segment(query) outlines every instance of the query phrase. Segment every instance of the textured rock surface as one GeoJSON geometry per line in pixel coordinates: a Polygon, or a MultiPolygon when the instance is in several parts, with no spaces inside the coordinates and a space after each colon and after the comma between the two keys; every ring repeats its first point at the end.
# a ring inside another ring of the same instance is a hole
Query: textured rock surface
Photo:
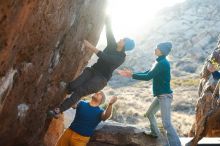
{"type": "MultiPolygon", "coordinates": [[[[219,85],[218,80],[214,80],[211,74],[207,69],[207,65],[208,63],[206,62],[201,73],[201,79],[199,89],[199,99],[196,106],[196,119],[194,124],[189,134],[189,136],[194,136],[193,141],[192,139],[191,144],[192,146],[196,146],[197,142],[203,137],[207,136],[208,137],[219,137],[220,135],[220,109],[217,100],[219,97],[219,85]]],[[[220,64],[220,40],[217,46],[217,47],[209,57],[208,59],[211,60],[215,60],[216,63],[220,64]]]]}
{"type": "MultiPolygon", "coordinates": [[[[91,55],[82,45],[83,39],[87,39],[96,45],[103,25],[105,0],[44,0],[20,0],[16,1],[10,0],[6,1],[0,1],[0,120],[0,145],[9,146],[20,145],[25,146],[29,145],[38,146],[42,145],[44,140],[44,136],[50,124],[52,129],[56,129],[55,136],[58,134],[62,126],[57,127],[62,121],[55,123],[47,118],[45,113],[49,109],[60,103],[64,97],[63,87],[65,82],[69,81],[76,77],[87,63],[91,55]]],[[[47,134],[52,137],[51,133],[47,134]]]]}
{"type": "Polygon", "coordinates": [[[47,146],[54,146],[57,142],[57,141],[59,138],[62,133],[63,135],[64,123],[63,125],[64,117],[62,116],[58,119],[53,119],[53,120],[49,126],[49,127],[46,134],[45,133],[44,140],[44,145],[47,146]]]}
{"type": "Polygon", "coordinates": [[[88,146],[147,146],[161,146],[166,143],[165,137],[157,138],[159,139],[152,138],[144,134],[144,130],[131,126],[120,124],[118,123],[107,122],[100,124],[97,128],[95,133],[91,139],[90,144],[89,142],[88,146]]]}

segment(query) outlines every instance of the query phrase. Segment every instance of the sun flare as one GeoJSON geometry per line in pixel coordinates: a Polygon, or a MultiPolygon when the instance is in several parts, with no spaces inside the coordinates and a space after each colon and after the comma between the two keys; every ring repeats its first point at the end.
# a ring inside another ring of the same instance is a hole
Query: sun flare
{"type": "Polygon", "coordinates": [[[111,16],[112,22],[112,26],[116,37],[118,38],[123,37],[126,35],[136,35],[141,32],[144,28],[146,28],[151,25],[150,24],[153,17],[154,18],[156,13],[161,9],[165,7],[168,7],[180,2],[182,2],[185,0],[134,0],[108,0],[107,14],[111,16]]]}

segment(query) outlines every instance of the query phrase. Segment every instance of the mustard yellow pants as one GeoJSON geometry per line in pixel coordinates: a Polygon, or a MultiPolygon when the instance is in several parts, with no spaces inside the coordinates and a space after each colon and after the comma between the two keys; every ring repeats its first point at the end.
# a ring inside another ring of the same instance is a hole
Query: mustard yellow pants
{"type": "Polygon", "coordinates": [[[89,141],[90,137],[81,136],[81,135],[75,132],[70,129],[67,129],[59,139],[59,140],[56,145],[57,146],[86,146],[89,141]]]}

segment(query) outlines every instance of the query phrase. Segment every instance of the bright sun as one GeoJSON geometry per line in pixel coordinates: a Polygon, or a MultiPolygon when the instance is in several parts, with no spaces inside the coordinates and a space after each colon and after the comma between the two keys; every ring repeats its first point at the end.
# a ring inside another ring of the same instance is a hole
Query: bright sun
{"type": "Polygon", "coordinates": [[[110,16],[112,20],[112,27],[114,31],[114,33],[117,39],[118,39],[125,36],[136,35],[142,31],[140,30],[142,30],[148,26],[150,26],[151,20],[159,10],[165,7],[171,6],[179,2],[183,2],[185,0],[108,0],[108,3],[107,12],[110,16]]]}

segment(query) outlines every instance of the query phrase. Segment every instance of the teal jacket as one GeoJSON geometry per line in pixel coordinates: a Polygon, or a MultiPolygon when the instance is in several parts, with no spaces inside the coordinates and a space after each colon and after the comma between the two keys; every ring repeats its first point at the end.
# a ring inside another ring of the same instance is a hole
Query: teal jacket
{"type": "Polygon", "coordinates": [[[166,58],[166,56],[161,56],[156,59],[156,62],[151,69],[145,72],[141,73],[136,73],[132,75],[132,78],[137,80],[141,80],[148,81],[152,79],[153,79],[153,94],[154,96],[158,96],[164,94],[168,94],[172,93],[172,91],[170,85],[171,76],[170,71],[170,65],[166,58]]]}

